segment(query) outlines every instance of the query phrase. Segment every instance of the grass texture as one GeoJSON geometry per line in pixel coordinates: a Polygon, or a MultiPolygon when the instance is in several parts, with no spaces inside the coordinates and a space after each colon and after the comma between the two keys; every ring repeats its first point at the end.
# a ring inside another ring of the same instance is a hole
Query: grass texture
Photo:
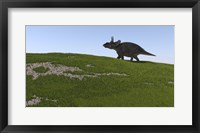
{"type": "MultiPolygon", "coordinates": [[[[174,65],[150,62],[143,61],[139,62],[133,62],[116,59],[107,57],[78,54],[49,53],[47,54],[30,54],[26,53],[26,63],[50,62],[53,64],[59,64],[74,67],[78,67],[84,71],[76,72],[68,72],[72,74],[77,74],[108,73],[120,73],[127,74],[127,76],[108,75],[101,76],[96,78],[92,77],[87,77],[82,80],[60,76],[54,75],[42,76],[34,80],[33,80],[31,75],[26,75],[26,101],[33,99],[33,96],[43,97],[41,98],[45,99],[53,99],[57,101],[52,103],[52,100],[43,100],[38,104],[32,106],[39,107],[107,107],[174,107],[174,65]]],[[[42,73],[49,71],[44,68],[37,68],[35,71],[42,73]]]]}

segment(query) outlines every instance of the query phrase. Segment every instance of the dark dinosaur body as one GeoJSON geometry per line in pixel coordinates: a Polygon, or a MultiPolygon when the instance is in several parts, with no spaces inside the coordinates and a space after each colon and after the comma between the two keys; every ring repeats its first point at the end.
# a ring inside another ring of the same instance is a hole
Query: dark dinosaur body
{"type": "Polygon", "coordinates": [[[128,42],[122,42],[122,44],[120,40],[119,40],[116,42],[114,42],[114,37],[113,39],[112,37],[111,42],[108,42],[103,45],[106,48],[114,49],[117,52],[118,56],[118,57],[116,58],[121,59],[119,58],[124,59],[124,56],[131,57],[131,62],[133,59],[133,58],[137,60],[138,62],[139,60],[139,58],[137,56],[140,54],[154,56],[156,56],[146,51],[141,47],[138,45],[134,43],[128,42]]]}

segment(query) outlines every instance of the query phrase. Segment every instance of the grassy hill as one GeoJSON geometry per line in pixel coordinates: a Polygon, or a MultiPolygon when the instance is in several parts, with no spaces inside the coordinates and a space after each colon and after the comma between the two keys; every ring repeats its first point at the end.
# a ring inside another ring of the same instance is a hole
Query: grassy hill
{"type": "Polygon", "coordinates": [[[79,54],[48,53],[49,54],[26,54],[26,67],[27,71],[26,82],[26,98],[27,106],[57,107],[174,107],[174,65],[165,64],[149,62],[133,62],[115,59],[113,58],[79,54]]]}

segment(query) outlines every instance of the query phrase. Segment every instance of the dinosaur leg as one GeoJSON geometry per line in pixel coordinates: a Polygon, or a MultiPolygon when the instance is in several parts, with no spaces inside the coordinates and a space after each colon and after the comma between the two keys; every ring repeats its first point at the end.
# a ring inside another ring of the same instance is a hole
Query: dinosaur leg
{"type": "Polygon", "coordinates": [[[133,57],[131,57],[130,61],[133,61],[133,57]]]}
{"type": "Polygon", "coordinates": [[[139,59],[136,55],[134,58],[138,61],[139,61],[139,59]]]}

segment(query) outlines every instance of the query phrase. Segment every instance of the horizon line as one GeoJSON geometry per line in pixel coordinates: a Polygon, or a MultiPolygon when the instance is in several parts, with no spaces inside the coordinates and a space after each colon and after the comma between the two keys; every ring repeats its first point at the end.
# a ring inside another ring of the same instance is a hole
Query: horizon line
{"type": "MultiPolygon", "coordinates": [[[[116,59],[115,57],[111,57],[112,56],[94,55],[94,54],[84,54],[84,53],[69,53],[69,52],[68,53],[64,53],[64,52],[46,52],[46,53],[40,53],[39,52],[37,53],[37,52],[34,53],[34,52],[32,53],[32,52],[26,52],[26,54],[52,54],[55,53],[55,54],[58,53],[59,54],[60,53],[60,54],[80,54],[80,55],[91,55],[91,56],[98,56],[98,57],[108,57],[108,58],[113,58],[113,59],[116,59]]],[[[148,60],[142,60],[142,61],[155,62],[155,63],[169,64],[169,65],[174,65],[174,63],[158,62],[157,61],[148,61],[148,60]]],[[[128,61],[128,60],[125,60],[125,61],[128,61]]],[[[135,62],[134,60],[133,62],[135,62]]],[[[141,60],[140,60],[141,61],[141,60]]]]}

